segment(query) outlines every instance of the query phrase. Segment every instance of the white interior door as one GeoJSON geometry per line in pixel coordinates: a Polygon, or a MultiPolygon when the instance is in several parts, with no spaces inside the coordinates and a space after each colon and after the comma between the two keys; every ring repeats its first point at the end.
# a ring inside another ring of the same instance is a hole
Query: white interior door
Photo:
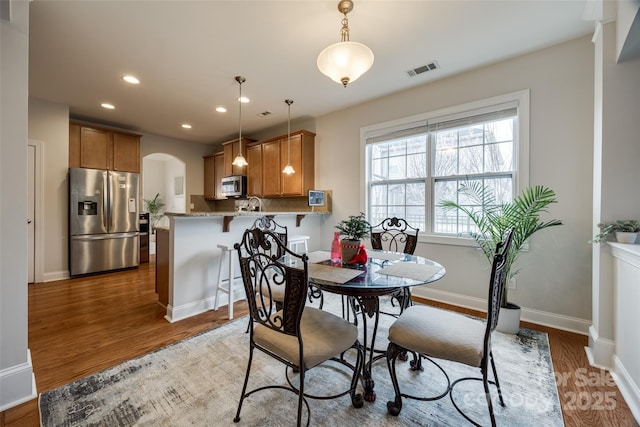
{"type": "Polygon", "coordinates": [[[35,283],[35,162],[36,154],[34,145],[28,145],[28,209],[27,214],[28,236],[28,283],[35,283]]]}

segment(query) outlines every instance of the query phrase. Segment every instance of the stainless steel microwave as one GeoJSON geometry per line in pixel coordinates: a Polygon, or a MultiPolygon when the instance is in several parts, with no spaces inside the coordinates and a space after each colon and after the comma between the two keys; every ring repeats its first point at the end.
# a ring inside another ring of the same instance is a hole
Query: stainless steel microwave
{"type": "Polygon", "coordinates": [[[242,197],[246,196],[247,192],[247,177],[240,175],[233,175],[231,176],[227,176],[222,178],[222,191],[225,197],[242,197]]]}

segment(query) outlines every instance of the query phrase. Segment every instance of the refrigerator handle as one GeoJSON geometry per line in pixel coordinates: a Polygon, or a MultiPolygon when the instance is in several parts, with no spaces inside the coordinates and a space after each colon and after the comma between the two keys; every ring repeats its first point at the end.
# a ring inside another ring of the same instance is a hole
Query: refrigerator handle
{"type": "Polygon", "coordinates": [[[102,194],[103,198],[102,203],[102,211],[103,225],[106,229],[107,227],[107,214],[108,212],[106,211],[107,207],[108,199],[107,201],[108,193],[108,185],[107,181],[108,175],[103,173],[103,183],[102,194]]]}
{"type": "Polygon", "coordinates": [[[114,228],[113,217],[113,205],[114,199],[113,192],[115,191],[115,187],[113,184],[112,186],[114,177],[112,176],[110,172],[107,172],[109,188],[109,203],[108,207],[109,211],[109,231],[112,232],[114,228]]]}

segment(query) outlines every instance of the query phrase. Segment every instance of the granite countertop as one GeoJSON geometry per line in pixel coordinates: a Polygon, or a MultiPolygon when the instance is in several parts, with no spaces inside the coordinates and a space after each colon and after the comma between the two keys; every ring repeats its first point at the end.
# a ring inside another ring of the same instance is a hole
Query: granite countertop
{"type": "Polygon", "coordinates": [[[255,217],[264,216],[287,215],[321,215],[330,214],[330,212],[300,211],[211,211],[207,212],[199,212],[177,213],[168,212],[164,215],[176,217],[205,217],[220,216],[224,217],[235,216],[251,216],[255,217]]]}

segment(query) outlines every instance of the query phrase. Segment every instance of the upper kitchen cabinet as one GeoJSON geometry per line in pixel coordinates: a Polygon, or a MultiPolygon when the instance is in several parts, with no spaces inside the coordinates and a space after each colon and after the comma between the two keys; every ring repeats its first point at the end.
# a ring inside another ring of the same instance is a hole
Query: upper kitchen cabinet
{"type": "MultiPolygon", "coordinates": [[[[240,167],[232,165],[233,161],[238,154],[240,148],[239,139],[229,141],[222,144],[224,152],[224,163],[225,171],[224,176],[235,175],[247,175],[246,167],[240,167]]],[[[246,158],[246,154],[247,144],[254,142],[254,140],[242,137],[242,155],[246,158]]]]}
{"type": "Polygon", "coordinates": [[[70,122],[69,127],[69,168],[73,167],[132,172],[140,172],[140,135],[132,134],[70,122]]]}
{"type": "Polygon", "coordinates": [[[247,168],[247,196],[262,196],[263,192],[262,173],[263,169],[262,150],[262,145],[258,143],[258,144],[249,145],[247,148],[247,156],[246,158],[249,165],[247,168]]]}
{"type": "Polygon", "coordinates": [[[314,188],[314,151],[315,133],[303,130],[291,132],[290,162],[296,173],[289,175],[281,173],[287,164],[289,156],[288,136],[284,135],[267,140],[261,142],[262,150],[262,184],[264,197],[305,196],[308,190],[314,188]]]}
{"type": "Polygon", "coordinates": [[[215,199],[216,192],[215,171],[215,158],[213,154],[208,156],[204,156],[204,198],[208,200],[215,199]]]}
{"type": "Polygon", "coordinates": [[[225,176],[224,163],[224,152],[221,152],[208,156],[204,156],[204,195],[205,199],[210,200],[221,199],[225,198],[222,193],[221,181],[223,176],[225,176]]]}

